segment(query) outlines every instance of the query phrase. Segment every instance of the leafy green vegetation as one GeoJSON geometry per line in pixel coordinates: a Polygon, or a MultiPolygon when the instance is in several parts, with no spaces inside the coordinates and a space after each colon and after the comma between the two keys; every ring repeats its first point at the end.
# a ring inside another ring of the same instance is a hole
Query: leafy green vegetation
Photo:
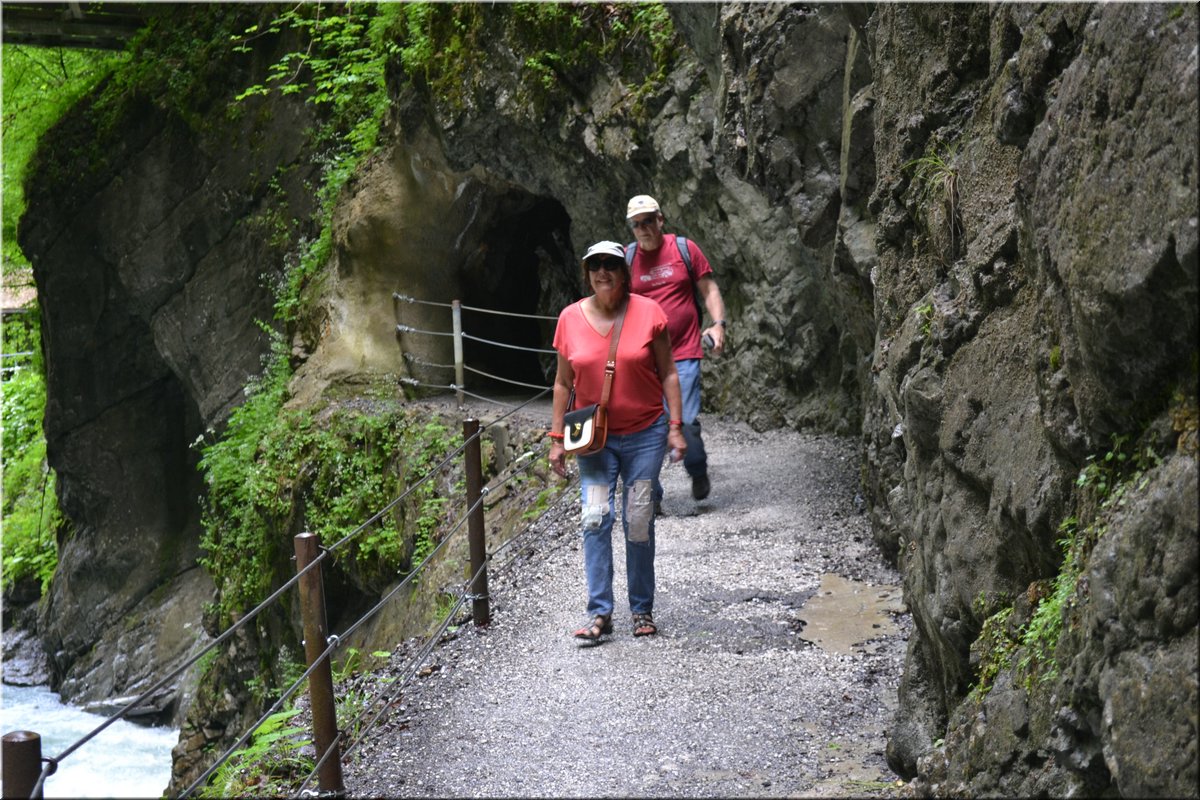
{"type": "Polygon", "coordinates": [[[148,24],[130,41],[128,62],[113,75],[113,81],[100,98],[97,107],[99,130],[103,134],[121,123],[133,103],[147,102],[180,118],[194,131],[209,131],[229,113],[234,113],[226,103],[228,86],[248,73],[248,65],[231,58],[230,38],[253,21],[278,12],[278,6],[235,3],[191,4],[184,13],[148,14],[148,24]]]}
{"type": "MultiPolygon", "coordinates": [[[[291,367],[283,336],[261,323],[274,342],[262,375],[247,386],[245,403],[235,411],[219,441],[197,441],[209,491],[204,511],[206,565],[222,587],[221,611],[231,612],[262,600],[291,551],[291,539],[272,532],[297,530],[299,526],[319,532],[326,544],[339,538],[400,494],[399,483],[437,448],[417,447],[414,455],[399,456],[402,416],[393,410],[378,416],[334,412],[318,423],[311,410],[283,411],[291,367]]],[[[305,243],[275,290],[275,320],[290,326],[304,317],[305,297],[315,297],[332,250],[332,215],[337,196],[363,160],[372,152],[389,105],[383,71],[399,47],[383,33],[401,7],[382,4],[317,5],[300,4],[284,8],[274,6],[255,23],[225,36],[227,46],[250,62],[255,41],[268,36],[298,43],[269,68],[266,80],[238,92],[235,103],[272,94],[300,96],[323,111],[324,123],[313,133],[314,145],[322,153],[323,181],[319,189],[318,236],[305,243]]],[[[404,539],[404,508],[358,536],[355,559],[392,573],[408,563],[413,545],[404,539]]],[[[441,507],[431,483],[414,494],[419,530],[416,552],[431,546],[434,526],[431,520],[441,507]]],[[[263,220],[273,238],[286,235],[288,220],[263,220]]],[[[424,433],[444,444],[445,428],[432,427],[424,433]]]]}
{"type": "Polygon", "coordinates": [[[963,234],[958,181],[959,175],[955,162],[956,146],[951,144],[943,148],[935,142],[924,155],[908,162],[901,167],[903,171],[912,171],[913,180],[917,187],[916,198],[921,207],[933,203],[940,203],[944,212],[950,247],[950,259],[957,258],[963,234]]]}
{"type": "MultiPolygon", "coordinates": [[[[222,438],[202,447],[201,467],[209,484],[204,511],[203,563],[222,584],[221,610],[228,613],[247,609],[263,599],[279,579],[291,553],[291,533],[306,529],[318,533],[326,545],[338,541],[388,505],[447,455],[461,440],[441,421],[392,401],[374,401],[366,411],[334,404],[320,411],[284,409],[286,362],[280,337],[265,375],[248,388],[248,400],[234,411],[222,438]]],[[[349,546],[360,574],[368,581],[405,571],[433,547],[445,500],[437,480],[422,483],[400,504],[358,534],[349,546]]]]}
{"type": "Polygon", "coordinates": [[[215,771],[207,784],[198,789],[197,796],[204,798],[242,797],[251,794],[265,797],[290,795],[298,783],[297,776],[304,777],[315,767],[315,759],[299,752],[306,746],[311,744],[311,736],[301,727],[287,724],[301,712],[299,708],[290,708],[269,716],[253,735],[247,747],[235,753],[215,771]]]}
{"type": "Polygon", "coordinates": [[[923,336],[929,338],[932,333],[932,324],[934,307],[931,302],[926,302],[918,306],[915,310],[918,320],[920,320],[920,329],[923,336]]]}
{"type": "Polygon", "coordinates": [[[926,200],[938,196],[947,202],[956,202],[958,169],[954,166],[955,148],[951,146],[940,150],[932,144],[930,150],[924,155],[903,164],[902,170],[912,170],[913,179],[917,183],[921,199],[926,200]]]}
{"type": "Polygon", "coordinates": [[[8,589],[25,579],[37,579],[44,595],[57,563],[56,534],[62,520],[55,493],[55,478],[46,461],[46,443],[42,428],[46,397],[38,334],[39,320],[36,311],[25,314],[5,316],[3,323],[2,349],[6,354],[31,353],[29,357],[5,358],[0,418],[2,428],[3,510],[3,586],[8,589]]]}
{"type": "Polygon", "coordinates": [[[1059,571],[1053,579],[1033,583],[1026,594],[1034,608],[1031,618],[1018,629],[1012,623],[1013,606],[1006,605],[986,619],[973,648],[979,655],[977,682],[970,693],[979,701],[986,695],[998,673],[1015,665],[1025,679],[1026,688],[1052,680],[1060,674],[1055,652],[1066,624],[1072,619],[1080,581],[1094,548],[1106,531],[1108,514],[1124,504],[1129,490],[1144,490],[1149,480],[1146,473],[1161,462],[1152,447],[1133,448],[1130,435],[1112,435],[1111,449],[1099,456],[1088,457],[1077,479],[1081,506],[1095,509],[1086,523],[1074,515],[1067,516],[1058,527],[1058,543],[1064,554],[1059,571]]]}
{"type": "Polygon", "coordinates": [[[252,58],[252,44],[261,37],[286,37],[302,46],[283,54],[269,69],[266,81],[247,87],[236,96],[236,102],[273,94],[300,96],[323,112],[324,123],[313,133],[315,146],[322,152],[323,182],[318,189],[320,233],[306,245],[276,290],[276,319],[289,324],[303,315],[305,291],[314,294],[332,250],[331,218],[338,194],[362,162],[376,147],[380,128],[390,106],[385,77],[388,60],[398,56],[401,47],[388,35],[403,8],[401,4],[349,4],[332,7],[315,4],[296,4],[229,37],[234,52],[252,58]]]}
{"type": "MultiPolygon", "coordinates": [[[[337,689],[334,693],[336,700],[335,715],[348,741],[355,741],[361,733],[364,715],[370,706],[373,697],[362,681],[360,652],[355,648],[349,648],[341,665],[334,665],[332,679],[337,689]]],[[[394,682],[394,678],[384,677],[379,679],[380,684],[385,685],[394,682]]],[[[373,652],[374,657],[388,658],[390,653],[373,652]]]]}
{"type": "Polygon", "coordinates": [[[251,697],[259,707],[265,708],[276,701],[285,690],[297,682],[307,667],[303,659],[295,656],[291,647],[286,644],[282,644],[271,651],[268,658],[264,660],[262,671],[246,681],[251,697]]]}
{"type": "Polygon", "coordinates": [[[1024,629],[1021,642],[1025,654],[1018,665],[1031,683],[1036,673],[1043,681],[1052,679],[1059,674],[1054,652],[1062,633],[1064,623],[1074,605],[1077,586],[1086,566],[1088,558],[1107,529],[1107,513],[1124,504],[1129,489],[1144,489],[1148,481],[1145,473],[1160,463],[1160,458],[1150,446],[1131,451],[1131,437],[1127,435],[1112,435],[1112,448],[1099,458],[1089,456],[1077,479],[1077,487],[1100,503],[1098,511],[1089,523],[1083,524],[1074,515],[1064,519],[1059,528],[1064,559],[1047,595],[1040,600],[1029,623],[1024,629]]]}
{"type": "MultiPolygon", "coordinates": [[[[46,444],[42,429],[46,392],[40,345],[40,317],[34,308],[30,313],[5,317],[0,347],[5,354],[32,353],[26,357],[11,357],[4,359],[2,424],[3,432],[0,467],[3,473],[3,584],[6,589],[25,579],[37,579],[44,594],[57,564],[57,531],[62,522],[55,489],[55,475],[46,462],[46,444]]],[[[64,113],[120,63],[123,57],[109,53],[6,45],[1,50],[4,80],[2,118],[3,205],[0,250],[5,288],[33,290],[32,270],[17,241],[18,226],[26,208],[24,181],[41,137],[64,113]]]]}
{"type": "MultiPolygon", "coordinates": [[[[305,691],[301,689],[290,697],[282,710],[267,717],[246,747],[233,753],[214,773],[207,784],[199,789],[198,796],[212,798],[260,796],[264,797],[291,796],[301,781],[316,768],[316,758],[308,748],[313,745],[311,712],[307,704],[296,702],[305,691]]],[[[336,703],[335,715],[345,742],[357,740],[372,699],[371,682],[383,686],[394,682],[395,678],[386,676],[378,678],[362,672],[360,652],[355,648],[348,648],[341,664],[332,664],[332,678],[336,703]]],[[[295,662],[282,682],[289,687],[304,673],[305,665],[295,662]]],[[[371,656],[386,659],[392,654],[386,652],[373,652],[371,656]]],[[[273,698],[259,702],[275,702],[273,698]]]]}
{"type": "MultiPolygon", "coordinates": [[[[1013,606],[1009,603],[985,619],[979,635],[971,647],[973,655],[978,657],[977,681],[969,695],[979,702],[989,692],[997,676],[1011,667],[1011,659],[1018,646],[1019,635],[1014,635],[1012,622],[1013,606]]],[[[992,607],[982,595],[975,603],[976,613],[982,614],[992,607]]]]}
{"type": "Polygon", "coordinates": [[[401,64],[411,80],[428,88],[434,97],[452,107],[463,107],[473,100],[469,95],[472,78],[488,68],[486,41],[497,36],[504,41],[523,68],[520,76],[527,99],[539,108],[579,87],[598,61],[616,59],[628,73],[638,95],[650,90],[663,79],[675,59],[677,36],[664,3],[577,4],[524,2],[489,6],[477,4],[404,3],[403,12],[395,21],[394,35],[402,41],[401,64]]]}
{"type": "Polygon", "coordinates": [[[5,45],[0,50],[3,68],[3,229],[0,235],[3,251],[3,270],[6,285],[11,287],[14,274],[28,270],[28,263],[17,242],[17,226],[25,210],[24,182],[27,170],[42,135],[73,105],[125,59],[122,55],[96,51],[5,45]]]}
{"type": "Polygon", "coordinates": [[[559,487],[552,486],[548,486],[539,491],[539,492],[530,508],[523,513],[521,518],[526,521],[536,519],[541,517],[561,491],[559,487]]]}

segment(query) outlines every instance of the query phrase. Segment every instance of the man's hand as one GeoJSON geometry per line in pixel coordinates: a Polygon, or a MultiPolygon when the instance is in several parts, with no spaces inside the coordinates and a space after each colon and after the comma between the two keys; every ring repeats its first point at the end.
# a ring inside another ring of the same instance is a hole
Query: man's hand
{"type": "Polygon", "coordinates": [[[721,355],[723,351],[725,338],[725,327],[720,324],[715,324],[702,331],[702,336],[708,335],[712,340],[713,344],[712,351],[713,355],[721,355]]]}

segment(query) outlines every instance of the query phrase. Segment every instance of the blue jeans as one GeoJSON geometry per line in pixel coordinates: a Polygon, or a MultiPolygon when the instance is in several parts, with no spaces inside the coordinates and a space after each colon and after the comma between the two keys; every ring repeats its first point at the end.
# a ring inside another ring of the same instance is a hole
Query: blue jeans
{"type": "MultiPolygon", "coordinates": [[[[683,464],[688,474],[693,478],[707,475],[707,457],[704,444],[700,432],[701,428],[699,419],[701,396],[701,359],[684,359],[675,361],[680,381],[682,400],[682,430],[687,446],[683,464]]],[[[657,477],[654,482],[654,501],[660,503],[664,495],[664,491],[657,477]]],[[[668,411],[664,397],[664,409],[668,411]]]]}
{"type": "Polygon", "coordinates": [[[631,613],[652,613],[655,583],[654,497],[653,492],[666,450],[667,418],[665,414],[643,431],[622,435],[609,435],[604,449],[597,453],[578,457],[581,487],[581,519],[585,571],[588,587],[588,616],[612,614],[614,606],[613,587],[614,568],[612,538],[615,493],[618,477],[622,482],[622,527],[624,532],[628,597],[631,613]]]}
{"type": "MultiPolygon", "coordinates": [[[[699,477],[707,474],[707,457],[701,434],[699,418],[701,400],[701,359],[684,359],[675,362],[680,381],[682,400],[682,412],[683,432],[687,447],[683,463],[688,474],[693,477],[699,477]]],[[[661,488],[656,495],[661,498],[661,488]]]]}

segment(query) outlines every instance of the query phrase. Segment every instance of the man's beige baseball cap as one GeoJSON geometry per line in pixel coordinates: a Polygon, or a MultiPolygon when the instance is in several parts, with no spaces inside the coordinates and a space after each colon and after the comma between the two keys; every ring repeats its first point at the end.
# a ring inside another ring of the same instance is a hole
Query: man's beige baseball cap
{"type": "Polygon", "coordinates": [[[638,215],[648,213],[657,213],[661,211],[658,202],[652,197],[647,195],[639,195],[631,198],[628,203],[627,210],[627,219],[630,219],[638,215]]]}

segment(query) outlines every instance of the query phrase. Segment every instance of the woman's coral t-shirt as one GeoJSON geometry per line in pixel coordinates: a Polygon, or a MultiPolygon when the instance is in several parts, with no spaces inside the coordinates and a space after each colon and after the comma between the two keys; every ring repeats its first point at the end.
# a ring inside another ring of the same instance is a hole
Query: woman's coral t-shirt
{"type": "MultiPolygon", "coordinates": [[[[653,339],[668,327],[664,310],[654,301],[638,295],[630,295],[617,353],[616,365],[608,410],[609,432],[618,436],[644,430],[663,413],[663,390],[652,348],[653,339]]],[[[579,408],[600,402],[612,332],[602,336],[588,322],[581,306],[582,300],[568,306],[560,313],[553,342],[555,350],[569,362],[574,372],[576,393],[575,407],[579,408]]]]}

